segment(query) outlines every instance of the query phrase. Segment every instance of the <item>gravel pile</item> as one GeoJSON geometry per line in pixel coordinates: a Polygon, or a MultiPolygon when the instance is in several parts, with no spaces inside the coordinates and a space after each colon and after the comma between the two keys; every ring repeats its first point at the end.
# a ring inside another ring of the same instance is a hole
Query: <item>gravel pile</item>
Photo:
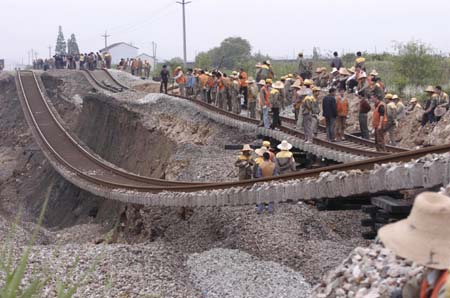
{"type": "MultiPolygon", "coordinates": [[[[142,245],[75,245],[53,246],[41,246],[33,247],[30,256],[31,261],[27,269],[24,282],[27,284],[33,276],[34,269],[40,272],[47,272],[51,279],[44,290],[45,295],[41,297],[56,297],[55,287],[57,281],[62,279],[65,283],[72,285],[80,280],[85,274],[89,273],[87,278],[78,290],[75,297],[161,297],[182,298],[199,297],[199,293],[191,287],[188,275],[184,267],[184,261],[180,254],[174,252],[170,246],[159,242],[155,242],[142,245]]],[[[17,256],[20,256],[21,249],[17,249],[17,256]]]]}
{"type": "Polygon", "coordinates": [[[200,289],[205,297],[217,298],[222,297],[270,298],[295,297],[309,297],[311,293],[311,287],[304,279],[301,274],[289,268],[273,262],[260,261],[256,258],[248,254],[238,250],[218,249],[213,249],[199,254],[194,254],[189,257],[187,264],[190,271],[192,280],[198,289],[200,289]]]}
{"type": "Polygon", "coordinates": [[[312,297],[318,298],[345,297],[371,297],[375,298],[390,297],[391,292],[402,287],[409,278],[423,273],[423,267],[418,266],[409,261],[396,257],[390,250],[385,248],[379,244],[375,243],[367,248],[360,247],[356,248],[342,264],[328,274],[322,282],[314,289],[314,293],[312,297]]]}
{"type": "Polygon", "coordinates": [[[108,70],[115,79],[126,86],[133,87],[134,85],[138,85],[149,81],[143,80],[139,77],[131,75],[132,74],[121,70],[112,69],[108,70]]]}

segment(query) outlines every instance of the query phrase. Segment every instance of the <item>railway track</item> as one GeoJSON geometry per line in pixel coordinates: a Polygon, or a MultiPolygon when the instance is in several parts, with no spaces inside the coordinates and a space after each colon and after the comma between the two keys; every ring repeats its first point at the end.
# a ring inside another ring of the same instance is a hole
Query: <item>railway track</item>
{"type": "MultiPolygon", "coordinates": [[[[341,142],[329,142],[326,138],[325,127],[319,126],[319,135],[313,139],[313,144],[336,151],[342,152],[366,158],[369,158],[388,155],[388,154],[398,152],[404,152],[408,150],[402,148],[387,146],[387,152],[377,152],[374,142],[348,134],[346,134],[346,140],[341,142]]],[[[237,120],[256,125],[260,124],[258,120],[229,112],[204,102],[203,101],[177,95],[171,95],[173,96],[187,100],[217,113],[237,120]]],[[[283,125],[280,130],[285,133],[302,140],[305,139],[304,133],[294,128],[295,124],[295,120],[290,118],[282,117],[282,122],[289,124],[287,125],[283,125]]],[[[102,82],[109,82],[105,85],[116,85],[125,90],[130,89],[119,82],[105,69],[101,69],[90,73],[92,75],[98,77],[100,73],[102,82]]]]}
{"type": "MultiPolygon", "coordinates": [[[[101,196],[127,202],[151,205],[176,206],[216,206],[252,204],[260,200],[264,200],[265,190],[277,190],[277,201],[297,200],[304,196],[301,190],[294,192],[298,187],[300,179],[307,179],[305,183],[309,183],[325,172],[329,173],[341,171],[362,170],[370,170],[380,173],[376,165],[400,162],[406,162],[432,154],[447,153],[450,149],[450,145],[446,145],[424,148],[418,150],[394,153],[364,160],[317,169],[293,173],[270,178],[263,178],[245,181],[210,183],[177,182],[151,178],[132,174],[120,169],[112,167],[106,162],[94,156],[84,149],[64,128],[58,120],[44,96],[33,72],[19,71],[16,78],[22,107],[26,118],[40,147],[55,169],[67,179],[81,188],[101,196]]],[[[447,175],[433,174],[434,180],[445,179],[449,176],[447,171],[447,175]]],[[[366,172],[366,179],[371,179],[371,172],[366,172]]],[[[350,186],[361,186],[355,180],[350,186]]],[[[429,179],[422,180],[430,185],[429,179]]]]}

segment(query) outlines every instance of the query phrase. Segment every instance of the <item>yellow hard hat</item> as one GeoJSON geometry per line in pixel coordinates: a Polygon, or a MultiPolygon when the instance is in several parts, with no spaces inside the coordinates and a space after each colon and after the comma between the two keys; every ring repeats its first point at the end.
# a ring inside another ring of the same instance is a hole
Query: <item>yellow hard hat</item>
{"type": "Polygon", "coordinates": [[[268,84],[272,84],[272,79],[266,79],[265,83],[268,84]]]}
{"type": "Polygon", "coordinates": [[[389,93],[387,93],[384,98],[389,100],[393,99],[393,95],[389,93]]]}

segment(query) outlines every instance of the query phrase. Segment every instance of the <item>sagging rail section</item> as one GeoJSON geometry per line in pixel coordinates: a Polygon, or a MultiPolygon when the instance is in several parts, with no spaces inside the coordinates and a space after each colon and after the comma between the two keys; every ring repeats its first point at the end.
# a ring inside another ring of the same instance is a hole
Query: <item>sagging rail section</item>
{"type": "MultiPolygon", "coordinates": [[[[410,188],[435,186],[448,183],[450,174],[450,155],[429,155],[446,153],[450,150],[450,145],[438,146],[386,155],[364,160],[312,170],[274,177],[244,181],[220,183],[198,183],[170,181],[139,176],[110,166],[108,163],[90,154],[67,132],[58,120],[44,96],[34,73],[22,71],[17,73],[16,79],[21,102],[26,118],[39,145],[54,168],[65,178],[82,189],[103,197],[130,203],[159,206],[222,206],[247,205],[267,201],[282,202],[348,196],[357,194],[374,193],[386,190],[397,190],[410,188]]],[[[228,117],[205,108],[198,109],[207,116],[228,117]]],[[[172,100],[179,100],[182,104],[199,107],[196,103],[171,97],[172,100]]],[[[167,100],[167,95],[156,95],[163,100],[167,100]]]]}

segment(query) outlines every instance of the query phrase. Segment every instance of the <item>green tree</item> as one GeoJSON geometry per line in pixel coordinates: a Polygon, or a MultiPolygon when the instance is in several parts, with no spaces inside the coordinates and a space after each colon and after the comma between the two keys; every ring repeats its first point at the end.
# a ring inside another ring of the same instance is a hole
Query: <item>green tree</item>
{"type": "Polygon", "coordinates": [[[78,45],[76,39],[75,34],[71,34],[71,36],[67,43],[67,50],[69,55],[79,55],[80,53],[78,45]]]}
{"type": "Polygon", "coordinates": [[[196,56],[195,61],[195,65],[203,69],[206,69],[210,67],[212,63],[212,60],[209,54],[205,52],[201,52],[196,56]]]}
{"type": "Polygon", "coordinates": [[[436,54],[435,50],[428,45],[420,41],[411,41],[407,43],[397,43],[395,47],[399,54],[393,58],[395,72],[397,73],[397,83],[400,89],[408,83],[417,86],[429,84],[442,84],[447,77],[446,72],[446,65],[447,63],[442,56],[436,54]]]}
{"type": "Polygon", "coordinates": [[[67,54],[66,47],[66,41],[65,41],[61,26],[59,26],[59,29],[56,43],[55,52],[57,54],[61,55],[65,55],[67,54]]]}

